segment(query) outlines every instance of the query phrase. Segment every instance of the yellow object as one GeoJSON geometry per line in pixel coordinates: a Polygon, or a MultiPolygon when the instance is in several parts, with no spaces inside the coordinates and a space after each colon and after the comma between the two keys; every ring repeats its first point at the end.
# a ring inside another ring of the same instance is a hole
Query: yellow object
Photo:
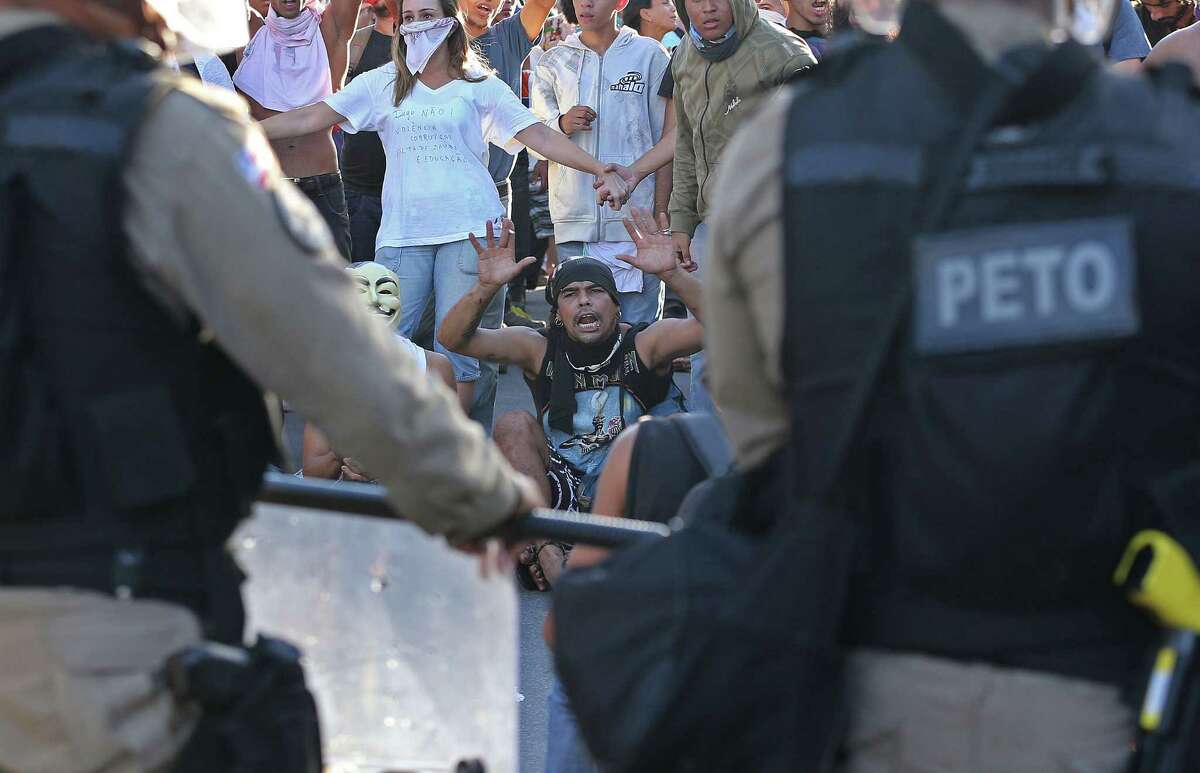
{"type": "Polygon", "coordinates": [[[1141,728],[1147,732],[1156,731],[1159,727],[1169,694],[1173,676],[1178,662],[1178,653],[1172,647],[1163,647],[1159,651],[1145,697],[1140,718],[1141,728]]]}
{"type": "Polygon", "coordinates": [[[1184,548],[1167,534],[1152,529],[1138,533],[1131,541],[1115,572],[1114,581],[1123,588],[1131,602],[1148,610],[1166,627],[1200,633],[1200,575],[1192,559],[1184,548]]]}

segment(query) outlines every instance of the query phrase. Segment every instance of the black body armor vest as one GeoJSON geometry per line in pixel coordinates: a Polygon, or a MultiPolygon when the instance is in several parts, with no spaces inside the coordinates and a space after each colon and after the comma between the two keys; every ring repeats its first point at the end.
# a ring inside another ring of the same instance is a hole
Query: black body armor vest
{"type": "Polygon", "coordinates": [[[787,326],[784,367],[791,390],[797,480],[819,480],[870,352],[885,333],[889,308],[908,286],[911,296],[838,490],[870,535],[847,636],[853,645],[920,652],[1118,682],[1140,655],[1150,627],[1113,587],[1112,571],[1133,532],[1150,525],[1190,533],[1200,524],[1200,265],[1200,219],[1200,159],[1194,147],[1200,111],[1190,91],[1159,79],[1113,77],[1072,43],[1072,71],[1032,80],[1015,95],[974,153],[948,221],[938,233],[914,234],[929,181],[985,82],[994,77],[952,26],[924,1],[911,2],[899,40],[831,55],[797,93],[786,138],[787,326]]]}
{"type": "MultiPolygon", "coordinates": [[[[2,350],[8,369],[26,374],[23,387],[4,374],[5,399],[20,436],[4,437],[0,456],[0,583],[28,584],[4,573],[5,562],[28,556],[63,558],[64,565],[94,554],[100,561],[122,549],[183,556],[219,550],[251,505],[275,448],[261,393],[216,346],[202,342],[196,320],[172,315],[149,291],[134,266],[124,228],[124,168],[143,118],[173,87],[174,78],[138,50],[97,43],[68,28],[51,27],[6,38],[0,53],[0,192],[3,215],[0,245],[0,291],[4,297],[2,350]]],[[[102,572],[80,583],[108,591],[102,572]]],[[[53,576],[29,584],[52,584],[53,576]]]]}

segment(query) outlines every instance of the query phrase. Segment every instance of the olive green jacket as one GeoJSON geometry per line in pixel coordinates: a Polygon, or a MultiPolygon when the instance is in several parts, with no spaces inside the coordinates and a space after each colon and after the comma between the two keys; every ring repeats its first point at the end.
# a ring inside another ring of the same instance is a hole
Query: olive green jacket
{"type": "Polygon", "coordinates": [[[709,62],[702,57],[690,39],[681,42],[672,63],[677,134],[673,186],[669,209],[672,229],[692,234],[698,224],[704,220],[715,193],[707,187],[725,147],[735,132],[756,110],[764,98],[776,87],[798,72],[816,64],[816,60],[806,43],[796,35],[761,18],[752,0],[730,0],[739,41],[738,49],[729,57],[719,62],[709,62]]]}

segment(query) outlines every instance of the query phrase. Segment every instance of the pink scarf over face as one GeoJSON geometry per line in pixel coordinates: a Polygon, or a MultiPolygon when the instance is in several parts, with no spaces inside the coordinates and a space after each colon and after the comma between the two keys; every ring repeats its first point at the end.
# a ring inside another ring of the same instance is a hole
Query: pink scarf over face
{"type": "Polygon", "coordinates": [[[320,21],[326,5],[320,0],[307,0],[299,15],[293,19],[281,18],[271,6],[263,24],[245,49],[243,60],[234,76],[234,82],[238,88],[265,108],[281,112],[306,106],[322,100],[333,92],[328,54],[320,30],[320,21]]]}

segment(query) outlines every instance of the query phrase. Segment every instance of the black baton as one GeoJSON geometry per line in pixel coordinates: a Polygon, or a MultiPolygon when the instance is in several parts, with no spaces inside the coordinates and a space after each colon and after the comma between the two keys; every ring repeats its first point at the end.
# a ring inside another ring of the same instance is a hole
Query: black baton
{"type": "MultiPolygon", "coordinates": [[[[489,535],[510,540],[547,539],[588,544],[603,547],[619,547],[643,541],[669,536],[672,529],[661,523],[538,508],[529,516],[508,520],[489,535]]],[[[335,511],[363,516],[395,520],[407,520],[392,509],[381,486],[367,483],[305,479],[276,472],[267,472],[258,498],[261,502],[302,508],[335,511]]]]}

